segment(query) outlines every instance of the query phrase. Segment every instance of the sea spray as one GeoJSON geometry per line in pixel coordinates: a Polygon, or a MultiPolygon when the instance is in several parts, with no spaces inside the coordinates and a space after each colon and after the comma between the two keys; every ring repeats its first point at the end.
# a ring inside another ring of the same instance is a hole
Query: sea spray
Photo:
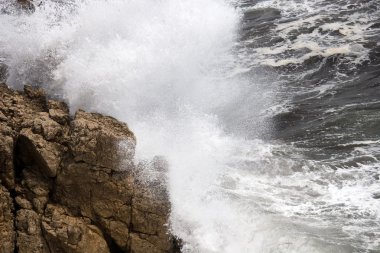
{"type": "MultiPolygon", "coordinates": [[[[73,113],[78,108],[109,114],[129,123],[138,138],[137,159],[150,159],[157,155],[163,155],[169,164],[169,189],[173,210],[172,215],[173,233],[179,235],[193,250],[208,251],[220,251],[226,242],[225,234],[218,231],[229,211],[215,219],[208,220],[215,215],[215,208],[226,205],[215,200],[209,201],[218,190],[217,181],[222,174],[232,150],[229,137],[224,133],[217,116],[212,112],[230,102],[239,95],[241,87],[225,78],[233,60],[232,51],[235,41],[239,15],[235,8],[223,1],[212,0],[204,1],[193,0],[189,1],[126,1],[114,0],[110,1],[72,1],[65,4],[55,1],[41,1],[33,13],[2,15],[0,20],[5,26],[2,30],[1,53],[8,56],[5,63],[9,66],[8,83],[16,88],[28,83],[43,85],[53,95],[61,97],[68,102],[73,113]]],[[[3,9],[12,10],[12,6],[2,3],[3,9]]]]}

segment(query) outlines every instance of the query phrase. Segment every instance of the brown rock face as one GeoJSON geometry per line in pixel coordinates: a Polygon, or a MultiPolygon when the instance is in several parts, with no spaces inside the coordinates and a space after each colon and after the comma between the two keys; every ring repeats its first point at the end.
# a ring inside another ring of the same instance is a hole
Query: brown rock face
{"type": "Polygon", "coordinates": [[[14,248],[15,231],[14,228],[13,202],[9,192],[2,186],[0,186],[0,252],[13,252],[14,248]]]}
{"type": "Polygon", "coordinates": [[[62,207],[48,204],[42,222],[42,228],[47,242],[51,251],[54,252],[81,252],[83,253],[88,252],[109,253],[110,251],[101,231],[95,226],[91,224],[91,219],[85,218],[73,217],[62,207]]]}
{"type": "Polygon", "coordinates": [[[159,170],[164,161],[158,162],[159,179],[148,184],[142,182],[133,160],[136,141],[134,136],[127,125],[112,118],[98,114],[78,111],[73,119],[70,118],[67,107],[64,103],[47,99],[42,90],[26,86],[23,93],[11,90],[5,85],[0,85],[0,253],[16,252],[23,253],[35,252],[48,253],[124,252],[149,253],[179,252],[176,241],[168,232],[168,216],[170,209],[164,184],[165,170],[159,170]]]}

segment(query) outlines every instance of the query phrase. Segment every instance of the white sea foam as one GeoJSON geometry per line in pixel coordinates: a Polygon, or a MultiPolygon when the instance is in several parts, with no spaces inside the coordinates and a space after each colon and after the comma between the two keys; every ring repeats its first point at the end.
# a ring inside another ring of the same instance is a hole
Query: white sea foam
{"type": "Polygon", "coordinates": [[[318,1],[312,0],[308,1],[266,0],[259,2],[252,7],[247,8],[252,9],[275,8],[281,11],[281,16],[280,21],[272,33],[282,38],[283,42],[267,47],[258,47],[253,51],[254,55],[251,59],[251,63],[262,64],[275,67],[283,66],[291,64],[301,64],[310,58],[318,56],[327,57],[337,55],[348,57],[354,66],[368,59],[369,48],[362,47],[368,37],[373,36],[372,31],[367,29],[372,25],[373,18],[377,15],[368,15],[365,13],[356,13],[345,16],[344,21],[332,21],[331,16],[339,14],[339,11],[347,10],[346,4],[342,4],[337,1],[318,1]],[[298,50],[305,50],[304,53],[297,54],[283,58],[281,54],[298,50]],[[310,32],[302,32],[293,39],[294,33],[303,29],[308,29],[310,32]],[[334,32],[342,36],[328,34],[334,32]],[[295,15],[299,18],[294,19],[295,15]]]}

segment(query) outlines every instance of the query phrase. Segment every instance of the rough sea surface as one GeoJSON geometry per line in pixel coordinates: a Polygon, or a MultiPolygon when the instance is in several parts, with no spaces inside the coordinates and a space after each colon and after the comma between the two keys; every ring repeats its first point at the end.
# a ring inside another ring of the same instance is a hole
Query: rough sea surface
{"type": "Polygon", "coordinates": [[[170,227],[173,233],[184,240],[184,253],[373,253],[380,252],[380,0],[230,0],[69,0],[35,0],[33,9],[20,9],[10,0],[0,0],[0,64],[7,67],[6,81],[11,87],[19,88],[28,83],[44,87],[51,96],[65,99],[73,112],[79,108],[111,115],[128,123],[138,138],[136,163],[143,162],[147,181],[156,176],[149,162],[157,155],[165,157],[169,165],[168,185],[172,207],[170,227]]]}

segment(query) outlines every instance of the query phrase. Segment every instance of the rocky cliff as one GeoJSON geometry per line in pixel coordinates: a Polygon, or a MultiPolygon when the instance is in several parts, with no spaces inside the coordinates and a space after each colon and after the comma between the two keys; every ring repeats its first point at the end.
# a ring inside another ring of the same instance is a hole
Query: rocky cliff
{"type": "Polygon", "coordinates": [[[136,140],[127,125],[112,118],[93,113],[78,111],[74,117],[70,116],[66,105],[62,102],[49,100],[42,90],[26,86],[22,92],[12,90],[2,83],[0,89],[0,253],[17,252],[21,253],[86,252],[123,252],[148,253],[179,252],[175,241],[169,234],[167,225],[170,206],[163,183],[165,176],[164,163],[158,163],[157,168],[161,176],[147,183],[141,179],[133,159],[136,140]]]}

